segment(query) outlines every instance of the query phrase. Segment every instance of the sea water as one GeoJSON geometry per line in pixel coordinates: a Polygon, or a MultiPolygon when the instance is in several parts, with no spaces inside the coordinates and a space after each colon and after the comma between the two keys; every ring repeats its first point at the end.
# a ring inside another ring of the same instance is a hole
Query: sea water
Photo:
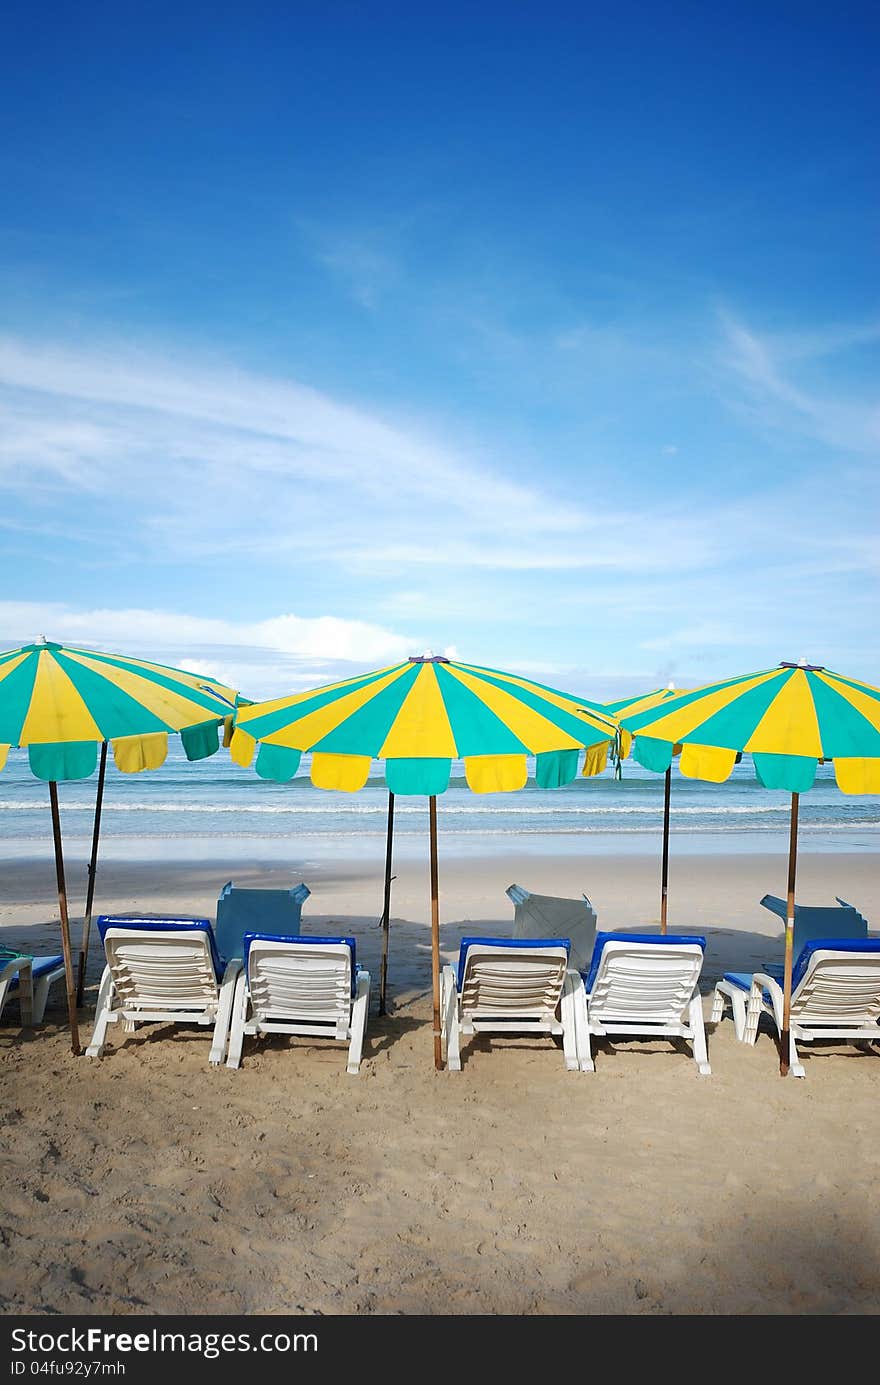
{"type": "MultiPolygon", "coordinates": [[[[118,772],[109,756],[101,823],[102,857],[175,859],[245,852],[256,859],[284,859],[296,844],[313,855],[360,856],[382,852],[389,798],[378,761],[364,789],[352,794],[314,789],[309,780],[310,756],[304,756],[297,776],[286,785],[262,780],[252,770],[235,765],[223,749],[207,760],[188,763],[178,739],[171,737],[167,762],[159,769],[129,776],[118,772]]],[[[664,777],[645,770],[630,759],[624,762],[620,779],[612,769],[554,790],[540,790],[531,776],[523,791],[475,796],[466,786],[463,763],[454,761],[449,788],[437,801],[439,829],[448,845],[468,854],[507,850],[656,852],[662,826],[664,777]]],[[[678,850],[778,850],[787,842],[791,795],[762,788],[746,755],[725,783],[716,785],[682,777],[674,766],[671,799],[671,828],[678,850]]],[[[880,795],[845,797],[837,788],[831,763],[819,766],[813,788],[800,797],[800,849],[876,851],[880,845],[880,795]]],[[[25,751],[12,750],[0,781],[0,857],[43,855],[52,849],[47,786],[32,776],[25,751]]],[[[62,825],[67,854],[86,856],[90,847],[97,781],[96,773],[90,779],[58,785],[62,825]]],[[[394,827],[398,850],[424,846],[427,821],[427,799],[396,797],[394,827]]]]}

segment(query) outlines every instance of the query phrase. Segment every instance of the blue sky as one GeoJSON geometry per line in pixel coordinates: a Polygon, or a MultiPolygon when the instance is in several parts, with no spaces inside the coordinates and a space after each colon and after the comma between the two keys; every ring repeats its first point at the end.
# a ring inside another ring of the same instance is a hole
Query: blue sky
{"type": "Polygon", "coordinates": [[[565,5],[278,4],[243,7],[106,4],[9,6],[0,72],[0,574],[0,645],[9,647],[43,634],[208,670],[260,698],[430,649],[535,675],[587,696],[612,698],[672,680],[687,686],[801,657],[880,684],[877,624],[880,418],[877,158],[879,16],[868,5],[736,5],[724,16],[701,4],[565,5]]]}

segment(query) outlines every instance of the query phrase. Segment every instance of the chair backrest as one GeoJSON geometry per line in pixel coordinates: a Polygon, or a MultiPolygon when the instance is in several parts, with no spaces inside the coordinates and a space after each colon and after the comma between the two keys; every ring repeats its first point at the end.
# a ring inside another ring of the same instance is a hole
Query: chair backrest
{"type": "Polygon", "coordinates": [[[830,938],[811,941],[802,950],[795,963],[792,974],[791,1016],[802,1023],[870,1024],[880,1019],[880,940],[830,938]]]}
{"type": "Polygon", "coordinates": [[[597,936],[590,968],[585,980],[591,1016],[628,1021],[678,1021],[692,998],[702,970],[706,940],[700,935],[601,933],[597,936]]]}
{"type": "Polygon", "coordinates": [[[560,1001],[566,971],[569,965],[569,939],[547,938],[539,941],[465,937],[460,942],[458,984],[463,1011],[513,1017],[536,1017],[554,1013],[560,1001]]]}
{"type": "Polygon", "coordinates": [[[250,932],[244,938],[244,955],[252,1006],[257,1018],[298,1019],[304,1022],[337,1022],[349,1018],[356,981],[356,948],[354,938],[292,935],[287,937],[250,932]]]}
{"type": "Polygon", "coordinates": [[[243,940],[247,933],[260,933],[288,937],[300,932],[302,905],[311,892],[304,882],[293,888],[249,888],[237,887],[230,881],[224,885],[217,902],[216,938],[219,951],[226,958],[243,958],[243,940]]]}
{"type": "Polygon", "coordinates": [[[592,953],[597,929],[597,916],[589,899],[584,894],[579,900],[533,893],[514,883],[505,891],[515,906],[513,937],[519,939],[568,938],[570,942],[570,966],[579,971],[588,967],[592,953]]]}
{"type": "MultiPolygon", "coordinates": [[[[867,938],[868,922],[856,909],[838,898],[835,906],[814,906],[795,904],[793,952],[796,958],[805,945],[811,941],[837,938],[844,939],[867,938]]],[[[759,903],[785,921],[787,914],[786,900],[766,894],[759,903]]]]}
{"type": "Polygon", "coordinates": [[[143,1004],[168,1008],[192,1008],[200,1004],[209,1004],[217,999],[222,972],[210,922],[203,918],[163,918],[103,915],[98,918],[98,925],[118,996],[123,1005],[143,1004]]]}

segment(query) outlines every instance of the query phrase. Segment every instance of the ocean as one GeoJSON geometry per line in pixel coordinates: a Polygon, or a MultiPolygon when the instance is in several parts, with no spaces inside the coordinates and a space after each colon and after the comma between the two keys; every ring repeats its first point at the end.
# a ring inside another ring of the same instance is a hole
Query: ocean
{"type": "MultiPolygon", "coordinates": [[[[164,767],[133,776],[123,775],[108,761],[102,820],[102,856],[118,859],[210,857],[244,853],[255,859],[284,859],[296,851],[361,857],[383,852],[388,798],[379,763],[365,788],[354,795],[316,790],[309,781],[307,755],[296,778],[287,785],[265,781],[231,761],[223,748],[209,760],[187,763],[179,742],[173,737],[164,767]]],[[[611,770],[555,790],[540,790],[531,778],[525,790],[510,794],[474,795],[467,789],[461,763],[454,763],[450,788],[438,801],[438,825],[445,842],[460,852],[547,851],[657,852],[662,830],[663,778],[628,760],[618,781],[611,770]]],[[[778,851],[787,845],[790,795],[760,787],[747,755],[724,785],[685,779],[673,768],[671,827],[677,850],[778,851]]],[[[880,796],[845,797],[837,788],[831,764],[820,766],[813,789],[800,798],[800,850],[875,851],[880,847],[880,796]]],[[[0,857],[44,856],[52,850],[47,786],[30,774],[26,752],[12,750],[0,781],[0,857]]],[[[97,777],[58,786],[65,849],[70,857],[86,857],[90,847],[97,777]]],[[[398,851],[423,850],[427,824],[427,799],[395,799],[395,839],[398,851]]]]}

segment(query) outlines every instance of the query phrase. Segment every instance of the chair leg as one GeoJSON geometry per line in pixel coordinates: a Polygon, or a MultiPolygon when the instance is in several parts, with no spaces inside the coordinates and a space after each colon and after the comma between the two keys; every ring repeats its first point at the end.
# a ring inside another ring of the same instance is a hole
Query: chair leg
{"type": "Polygon", "coordinates": [[[219,1001],[212,1039],[209,1062],[214,1065],[222,1064],[226,1051],[237,978],[241,970],[242,964],[238,959],[228,963],[221,985],[219,1001]]]}
{"type": "Polygon", "coordinates": [[[23,958],[14,958],[0,967],[0,1015],[1,1017],[11,987],[17,972],[18,982],[15,996],[19,1004],[20,1020],[22,1027],[30,1027],[34,1022],[33,980],[30,960],[23,958]]]}
{"type": "Polygon", "coordinates": [[[741,1042],[746,1042],[747,1014],[747,997],[745,993],[738,991],[731,993],[731,1001],[735,1032],[736,1038],[741,1042]]]}
{"type": "Polygon", "coordinates": [[[102,975],[96,1005],[96,1016],[94,1028],[90,1042],[86,1049],[86,1056],[100,1058],[103,1053],[107,1029],[111,1016],[114,993],[112,974],[109,966],[106,966],[102,975]]]}
{"type": "Polygon", "coordinates": [[[33,1002],[33,1025],[39,1025],[43,1023],[51,982],[51,975],[44,975],[37,980],[34,985],[33,1002]]]}
{"type": "Polygon", "coordinates": [[[717,1023],[722,1020],[726,1001],[730,1003],[736,1039],[742,1042],[748,1042],[747,1033],[747,1011],[748,995],[730,982],[720,981],[714,987],[710,1022],[717,1023]]]}
{"type": "Polygon", "coordinates": [[[20,1019],[23,1027],[31,1027],[34,1022],[34,987],[31,963],[21,965],[18,975],[18,995],[20,1011],[20,1019]]]}
{"type": "Polygon", "coordinates": [[[440,1004],[441,1052],[441,1058],[445,1064],[447,1057],[447,1040],[448,1020],[447,1016],[449,999],[449,987],[450,979],[448,974],[449,968],[445,967],[441,969],[440,984],[441,997],[440,1004]]]}
{"type": "Polygon", "coordinates": [[[441,1028],[441,1042],[445,1041],[445,1054],[448,1070],[454,1072],[461,1072],[460,1039],[460,1027],[457,989],[454,970],[448,966],[443,969],[442,979],[441,1028]]]}
{"type": "Polygon", "coordinates": [[[351,1029],[351,1038],[348,1055],[347,1068],[348,1074],[356,1075],[359,1071],[368,1013],[370,994],[370,973],[362,969],[358,974],[356,986],[356,993],[352,1008],[351,1029]]]}
{"type": "Polygon", "coordinates": [[[691,1031],[694,1056],[700,1075],[711,1075],[711,1069],[708,1059],[701,997],[698,992],[691,1000],[689,1007],[689,1020],[691,1031]]]}
{"type": "Polygon", "coordinates": [[[595,1072],[595,1064],[592,1054],[588,1004],[585,987],[582,981],[581,987],[575,993],[575,1007],[579,1038],[579,1056],[581,1070],[587,1072],[595,1072]]]}
{"type": "Polygon", "coordinates": [[[748,1000],[746,1021],[745,1025],[744,1042],[755,1047],[760,1017],[763,1007],[761,988],[753,984],[748,1000]]]}
{"type": "Polygon", "coordinates": [[[0,1018],[2,1016],[13,974],[13,966],[11,962],[0,967],[0,1018]]]}
{"type": "Polygon", "coordinates": [[[789,1029],[789,1074],[794,1077],[805,1078],[806,1074],[798,1054],[793,1029],[789,1029]]]}
{"type": "Polygon", "coordinates": [[[247,991],[247,979],[245,971],[241,970],[236,979],[232,1005],[231,1022],[226,1062],[227,1067],[236,1069],[240,1067],[248,1002],[247,991]]]}
{"type": "Polygon", "coordinates": [[[578,1029],[575,1006],[575,989],[577,984],[582,990],[583,984],[579,974],[568,972],[564,979],[560,1008],[560,1013],[563,1030],[563,1049],[566,1071],[580,1071],[580,1061],[578,1041],[578,1029]]]}

